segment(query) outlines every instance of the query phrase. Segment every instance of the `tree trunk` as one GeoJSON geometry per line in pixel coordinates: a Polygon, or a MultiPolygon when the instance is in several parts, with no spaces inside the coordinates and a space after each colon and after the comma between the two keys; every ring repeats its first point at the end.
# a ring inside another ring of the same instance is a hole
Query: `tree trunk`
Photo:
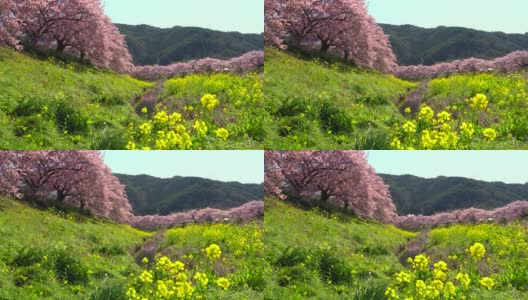
{"type": "Polygon", "coordinates": [[[321,47],[320,52],[325,53],[327,53],[330,47],[330,45],[326,42],[328,41],[321,41],[321,47]]]}
{"type": "Polygon", "coordinates": [[[79,200],[80,204],[80,210],[83,211],[85,207],[85,203],[84,200],[79,200]]]}
{"type": "Polygon", "coordinates": [[[350,55],[349,51],[345,51],[344,54],[344,60],[347,61],[348,61],[350,55]]]}
{"type": "Polygon", "coordinates": [[[322,190],[324,191],[321,191],[320,204],[320,208],[322,209],[326,208],[327,200],[328,200],[330,196],[326,190],[322,190]]]}
{"type": "Polygon", "coordinates": [[[81,51],[80,56],[81,61],[83,61],[85,57],[85,53],[83,51],[82,53],[81,51]]]}
{"type": "Polygon", "coordinates": [[[57,41],[57,52],[62,53],[63,53],[66,48],[66,44],[62,41],[57,41]]]}
{"type": "Polygon", "coordinates": [[[57,190],[56,202],[60,203],[61,204],[62,204],[66,196],[65,195],[64,191],[62,190],[57,190]]]}

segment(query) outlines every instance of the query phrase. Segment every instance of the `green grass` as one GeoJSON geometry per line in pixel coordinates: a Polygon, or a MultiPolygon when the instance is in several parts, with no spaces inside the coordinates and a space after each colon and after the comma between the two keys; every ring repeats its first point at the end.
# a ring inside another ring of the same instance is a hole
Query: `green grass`
{"type": "Polygon", "coordinates": [[[35,59],[25,54],[4,48],[0,48],[0,137],[0,149],[114,149],[123,149],[126,144],[122,137],[129,123],[139,120],[130,104],[146,90],[151,87],[151,83],[143,82],[127,76],[70,63],[65,63],[51,58],[46,61],[35,59]]]}
{"type": "Polygon", "coordinates": [[[388,131],[395,121],[404,118],[398,113],[397,105],[403,96],[407,94],[416,84],[378,73],[364,71],[337,63],[331,64],[316,59],[306,60],[298,58],[292,54],[268,48],[266,52],[264,93],[266,106],[272,117],[269,127],[269,135],[265,145],[266,149],[389,149],[388,131]]]}
{"type": "Polygon", "coordinates": [[[132,254],[151,234],[134,229],[128,226],[95,220],[75,213],[68,214],[54,210],[45,211],[32,208],[22,203],[4,198],[0,198],[0,299],[85,299],[96,290],[121,285],[128,274],[139,269],[132,254]]]}
{"type": "Polygon", "coordinates": [[[265,260],[262,236],[263,228],[261,223],[255,222],[243,225],[230,224],[194,225],[170,229],[159,235],[103,220],[98,220],[73,210],[69,213],[53,209],[43,210],[31,207],[27,203],[0,197],[0,300],[37,299],[126,299],[125,293],[130,286],[137,284],[137,278],[146,267],[140,262],[146,254],[150,259],[150,268],[154,268],[155,260],[165,255],[173,261],[179,260],[185,263],[189,280],[199,271],[208,275],[210,284],[205,293],[208,299],[260,299],[271,277],[269,265],[265,260]],[[222,252],[220,259],[215,262],[208,261],[203,250],[213,244],[219,245],[222,252]],[[230,287],[225,291],[217,287],[214,279],[224,277],[230,281],[230,287]],[[145,254],[143,245],[152,241],[158,241],[153,253],[145,254]]]}
{"type": "Polygon", "coordinates": [[[389,226],[385,226],[375,223],[351,218],[337,214],[333,215],[318,211],[308,211],[297,208],[288,203],[267,197],[265,209],[265,242],[266,254],[272,265],[275,276],[266,293],[266,299],[380,299],[379,295],[383,293],[390,276],[404,267],[399,263],[397,255],[409,240],[414,238],[415,234],[389,226]]]}
{"type": "Polygon", "coordinates": [[[425,273],[432,274],[433,263],[442,260],[447,263],[451,272],[448,278],[458,284],[454,277],[459,270],[469,273],[473,281],[468,291],[469,299],[483,299],[516,300],[528,299],[528,239],[526,221],[507,224],[454,225],[449,227],[433,229],[423,235],[398,229],[392,226],[363,220],[341,214],[301,209],[287,202],[266,197],[265,216],[265,232],[264,236],[266,255],[272,266],[274,276],[264,299],[386,299],[384,294],[388,285],[402,287],[395,280],[395,274],[401,271],[410,272],[410,265],[404,260],[411,251],[419,251],[429,257],[430,267],[425,273]],[[466,250],[476,242],[482,243],[487,251],[484,259],[471,263],[466,250]],[[490,291],[480,285],[479,279],[486,276],[494,279],[495,285],[490,291]],[[414,249],[409,242],[424,240],[423,249],[414,249]],[[453,255],[457,255],[457,259],[449,259],[453,255]]]}

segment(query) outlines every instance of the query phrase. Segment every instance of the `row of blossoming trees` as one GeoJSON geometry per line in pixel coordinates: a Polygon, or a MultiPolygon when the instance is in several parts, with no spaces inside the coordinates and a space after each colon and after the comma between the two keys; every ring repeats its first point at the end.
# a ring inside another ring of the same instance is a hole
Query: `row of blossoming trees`
{"type": "Polygon", "coordinates": [[[152,228],[164,225],[179,225],[193,223],[216,222],[246,222],[263,216],[263,201],[251,201],[239,207],[226,211],[208,208],[179,213],[168,216],[134,216],[123,185],[104,162],[101,152],[97,151],[0,151],[0,195],[12,196],[36,200],[43,204],[64,206],[62,205],[76,206],[83,210],[88,210],[98,216],[144,228],[152,228]]]}
{"type": "Polygon", "coordinates": [[[395,220],[395,225],[399,227],[410,229],[416,229],[437,226],[445,226],[458,223],[471,223],[494,222],[504,223],[528,217],[528,201],[515,201],[503,207],[497,208],[493,210],[486,210],[474,208],[470,208],[462,210],[457,210],[450,212],[439,213],[429,216],[416,215],[402,216],[398,216],[395,220]]]}
{"type": "Polygon", "coordinates": [[[493,210],[485,210],[472,208],[441,213],[430,216],[397,216],[396,209],[387,186],[375,171],[368,163],[366,155],[363,151],[265,151],[265,191],[266,195],[284,199],[300,201],[306,205],[313,207],[328,208],[340,208],[347,212],[366,218],[371,218],[384,223],[391,223],[404,228],[413,229],[458,223],[481,222],[505,222],[528,217],[528,201],[517,201],[493,210]]]}
{"type": "Polygon", "coordinates": [[[120,34],[118,29],[105,14],[101,0],[0,0],[0,46],[5,45],[20,49],[25,45],[39,49],[54,49],[60,53],[66,53],[90,60],[95,65],[112,69],[119,72],[129,72],[133,75],[147,79],[151,79],[197,73],[234,71],[243,72],[263,66],[264,62],[264,55],[262,51],[254,51],[233,59],[224,61],[209,58],[166,66],[156,66],[134,67],[132,63],[132,58],[127,47],[124,36],[120,34]]]}
{"type": "Polygon", "coordinates": [[[131,75],[138,78],[149,79],[154,79],[179,76],[197,73],[235,72],[242,73],[264,67],[264,51],[250,51],[250,52],[228,60],[223,60],[210,58],[206,58],[173,64],[166,66],[153,65],[145,66],[135,66],[130,69],[131,75]]]}
{"type": "Polygon", "coordinates": [[[440,75],[447,75],[461,73],[468,73],[497,71],[504,73],[510,73],[520,68],[528,66],[528,51],[515,51],[505,56],[490,60],[471,58],[436,64],[431,66],[418,65],[414,66],[398,66],[395,70],[395,75],[402,78],[413,79],[417,79],[437,76],[440,75]]]}
{"type": "Polygon", "coordinates": [[[185,212],[174,213],[166,216],[153,215],[141,216],[135,216],[130,219],[130,224],[136,228],[151,229],[166,226],[179,226],[196,223],[217,223],[222,222],[243,223],[257,219],[261,219],[264,215],[264,201],[250,201],[239,207],[237,207],[227,210],[223,210],[211,208],[202,209],[185,212]]]}
{"type": "Polygon", "coordinates": [[[265,0],[265,45],[274,46],[285,49],[285,40],[292,40],[299,46],[310,49],[318,45],[321,52],[332,52],[341,56],[345,59],[352,59],[356,64],[385,72],[391,72],[396,66],[396,59],[391,47],[388,36],[384,34],[382,29],[369,14],[364,0],[265,0]]]}

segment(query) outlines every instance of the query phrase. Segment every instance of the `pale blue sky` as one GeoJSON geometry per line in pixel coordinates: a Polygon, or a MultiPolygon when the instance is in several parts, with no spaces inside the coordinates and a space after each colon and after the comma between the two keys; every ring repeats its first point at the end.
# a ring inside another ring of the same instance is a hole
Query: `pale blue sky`
{"type": "Polygon", "coordinates": [[[169,178],[175,176],[188,176],[208,178],[223,181],[236,181],[244,183],[262,183],[264,171],[263,162],[263,151],[103,151],[105,163],[111,168],[114,173],[121,173],[134,175],[143,174],[164,178],[169,178]]]}
{"type": "Polygon", "coordinates": [[[144,24],[164,28],[169,28],[175,26],[190,26],[208,28],[223,31],[236,31],[244,33],[262,33],[264,29],[263,20],[264,0],[144,0],[103,0],[106,14],[111,18],[114,23],[121,23],[133,25],[144,24]]]}
{"type": "Polygon", "coordinates": [[[442,25],[447,26],[456,26],[473,28],[488,31],[502,31],[508,33],[523,33],[528,32],[528,0],[503,0],[499,1],[489,0],[366,0],[369,4],[369,10],[378,23],[385,23],[398,25],[407,24],[430,28],[442,25]]]}
{"type": "Polygon", "coordinates": [[[500,181],[508,183],[524,183],[528,182],[528,151],[367,151],[369,161],[378,173],[383,173],[399,175],[406,174],[429,178],[433,178],[441,175],[446,176],[455,176],[472,178],[487,181],[500,181]]]}

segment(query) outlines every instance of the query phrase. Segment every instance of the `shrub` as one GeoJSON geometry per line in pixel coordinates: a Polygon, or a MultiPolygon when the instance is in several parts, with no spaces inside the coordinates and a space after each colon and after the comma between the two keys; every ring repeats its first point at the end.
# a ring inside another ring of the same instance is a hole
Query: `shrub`
{"type": "Polygon", "coordinates": [[[69,134],[84,133],[88,132],[88,118],[69,101],[60,101],[56,103],[55,113],[55,117],[58,127],[63,131],[69,134]]]}
{"type": "Polygon", "coordinates": [[[334,134],[345,133],[349,133],[353,130],[352,124],[352,120],[351,116],[336,104],[335,101],[327,100],[321,103],[321,108],[319,113],[319,117],[321,121],[321,124],[325,130],[330,131],[334,134]]]}
{"type": "Polygon", "coordinates": [[[84,284],[88,282],[88,269],[80,260],[69,251],[64,249],[59,250],[55,250],[53,254],[54,262],[54,267],[57,278],[61,280],[70,284],[84,284]]]}

